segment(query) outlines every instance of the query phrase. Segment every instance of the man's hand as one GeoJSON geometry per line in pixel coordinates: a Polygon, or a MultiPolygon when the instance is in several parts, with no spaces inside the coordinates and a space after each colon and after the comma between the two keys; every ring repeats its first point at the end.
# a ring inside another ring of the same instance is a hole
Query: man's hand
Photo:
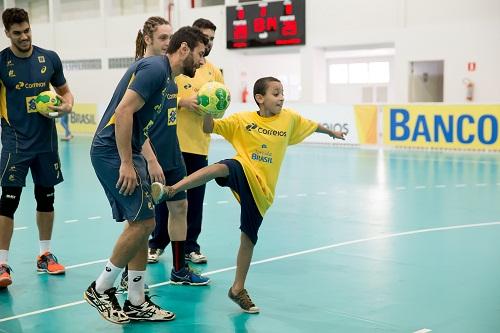
{"type": "Polygon", "coordinates": [[[165,177],[162,169],[160,165],[156,159],[155,160],[149,161],[148,162],[148,170],[151,180],[152,184],[154,182],[158,182],[162,184],[165,184],[165,177]]]}
{"type": "Polygon", "coordinates": [[[122,162],[120,166],[119,173],[119,179],[115,187],[119,189],[119,193],[123,195],[130,195],[134,192],[136,187],[138,186],[137,177],[134,167],[132,162],[124,163],[122,162]]]}
{"type": "Polygon", "coordinates": [[[192,95],[191,97],[183,98],[180,99],[178,103],[179,108],[181,107],[186,108],[197,113],[197,114],[201,115],[202,113],[198,102],[197,95],[192,95]]]}
{"type": "Polygon", "coordinates": [[[61,116],[65,113],[70,113],[72,112],[72,108],[73,106],[61,96],[59,95],[56,96],[61,100],[61,105],[57,106],[48,106],[48,108],[49,108],[55,112],[58,112],[59,115],[57,116],[61,116]]]}

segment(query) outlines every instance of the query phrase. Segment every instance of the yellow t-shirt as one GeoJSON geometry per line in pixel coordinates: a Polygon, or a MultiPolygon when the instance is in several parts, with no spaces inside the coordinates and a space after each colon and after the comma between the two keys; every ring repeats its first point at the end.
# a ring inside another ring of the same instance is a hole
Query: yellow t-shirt
{"type": "Polygon", "coordinates": [[[282,109],[280,114],[267,118],[259,116],[257,112],[240,112],[219,120],[214,120],[214,133],[221,135],[232,144],[236,151],[235,159],[241,163],[250,187],[253,197],[260,212],[263,216],[272,203],[281,165],[284,158],[287,146],[299,143],[311,134],[316,131],[318,124],[303,117],[290,109],[282,109]]]}
{"type": "MultiPolygon", "coordinates": [[[[177,116],[177,133],[181,151],[184,152],[202,155],[208,155],[210,139],[210,134],[204,133],[202,129],[203,121],[203,116],[195,111],[184,108],[179,108],[177,116]]],[[[216,81],[224,83],[223,77],[221,71],[211,63],[207,62],[202,66],[196,70],[194,78],[190,78],[184,75],[180,75],[176,77],[176,81],[178,88],[178,98],[187,98],[197,94],[200,88],[207,82],[216,81]]]]}

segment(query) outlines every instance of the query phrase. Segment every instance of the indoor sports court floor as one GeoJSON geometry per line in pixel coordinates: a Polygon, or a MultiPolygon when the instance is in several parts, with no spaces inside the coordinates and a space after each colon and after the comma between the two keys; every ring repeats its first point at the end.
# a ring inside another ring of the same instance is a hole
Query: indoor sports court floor
{"type": "MultiPolygon", "coordinates": [[[[0,291],[0,332],[320,332],[500,332],[500,212],[499,197],[500,183],[499,156],[495,154],[452,153],[416,151],[385,151],[318,145],[301,145],[290,148],[282,170],[274,204],[264,220],[247,284],[251,296],[262,311],[257,315],[244,314],[226,296],[232,280],[239,237],[238,225],[239,208],[231,193],[211,183],[207,188],[203,234],[200,240],[210,263],[199,267],[212,278],[209,287],[189,287],[168,285],[171,257],[170,247],[158,264],[148,266],[148,282],[155,301],[178,315],[175,321],[164,323],[136,323],[120,326],[105,321],[82,298],[83,291],[100,272],[122,227],[112,221],[108,203],[90,164],[89,151],[90,138],[77,138],[69,144],[61,143],[60,152],[66,181],[56,188],[56,222],[53,251],[68,268],[66,276],[38,275],[35,270],[35,259],[38,249],[31,182],[25,190],[17,215],[10,257],[14,282],[8,289],[0,291]]],[[[227,143],[217,141],[212,145],[210,162],[233,156],[232,149],[227,143]]]]}

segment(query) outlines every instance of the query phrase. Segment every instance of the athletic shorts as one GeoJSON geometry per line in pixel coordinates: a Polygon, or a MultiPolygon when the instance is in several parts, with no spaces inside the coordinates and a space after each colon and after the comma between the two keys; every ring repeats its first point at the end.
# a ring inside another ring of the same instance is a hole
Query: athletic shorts
{"type": "MultiPolygon", "coordinates": [[[[170,170],[163,170],[165,178],[165,184],[171,186],[169,185],[173,185],[181,180],[187,176],[185,164],[183,162],[180,166],[174,169],[170,170]]],[[[187,198],[187,194],[185,190],[180,192],[176,193],[176,195],[171,198],[170,198],[165,201],[175,201],[182,200],[187,198]]]]}
{"type": "Polygon", "coordinates": [[[240,228],[250,239],[255,246],[258,239],[258,231],[262,223],[263,219],[257,207],[243,169],[240,163],[234,159],[227,159],[218,162],[219,164],[223,164],[227,166],[229,170],[229,175],[226,177],[220,177],[215,179],[218,185],[224,187],[229,187],[236,195],[239,200],[241,208],[240,223],[240,228]]]}
{"type": "Polygon", "coordinates": [[[133,163],[137,177],[138,185],[132,195],[123,195],[119,193],[119,188],[115,188],[119,178],[119,170],[121,163],[119,155],[100,154],[92,153],[91,160],[97,176],[100,182],[103,187],[112,209],[113,217],[118,223],[126,220],[130,222],[135,221],[139,221],[154,218],[154,206],[150,191],[150,182],[145,159],[141,154],[133,154],[133,163]]]}
{"type": "Polygon", "coordinates": [[[34,184],[45,187],[51,187],[57,185],[63,181],[59,156],[57,152],[31,153],[12,153],[2,152],[0,160],[1,180],[1,186],[24,187],[26,184],[26,178],[29,170],[31,170],[32,177],[34,184]]]}

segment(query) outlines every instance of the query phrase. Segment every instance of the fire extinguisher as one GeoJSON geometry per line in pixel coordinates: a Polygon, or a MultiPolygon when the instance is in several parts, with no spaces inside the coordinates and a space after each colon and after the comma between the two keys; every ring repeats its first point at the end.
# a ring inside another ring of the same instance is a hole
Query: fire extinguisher
{"type": "Polygon", "coordinates": [[[474,98],[474,84],[471,80],[467,79],[464,79],[464,83],[466,87],[466,99],[468,102],[472,102],[474,98]]]}
{"type": "Polygon", "coordinates": [[[245,85],[242,91],[241,98],[243,103],[246,103],[247,102],[248,92],[247,88],[245,85]]]}

